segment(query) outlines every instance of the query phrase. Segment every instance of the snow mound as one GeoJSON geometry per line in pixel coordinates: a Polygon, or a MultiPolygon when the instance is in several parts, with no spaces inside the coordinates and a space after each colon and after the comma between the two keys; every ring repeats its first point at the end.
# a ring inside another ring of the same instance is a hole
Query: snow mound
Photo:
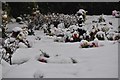
{"type": "Polygon", "coordinates": [[[24,43],[20,42],[18,45],[19,48],[27,48],[27,47],[24,43]]]}
{"type": "Polygon", "coordinates": [[[15,32],[21,31],[23,30],[19,27],[16,27],[11,30],[15,32]]]}
{"type": "Polygon", "coordinates": [[[33,75],[34,78],[43,78],[44,76],[43,72],[41,70],[37,70],[33,75]]]}
{"type": "Polygon", "coordinates": [[[55,63],[60,64],[70,64],[77,63],[77,61],[75,59],[67,57],[59,56],[54,57],[46,58],[47,63],[52,63],[57,64],[55,63]]]}
{"type": "Polygon", "coordinates": [[[2,61],[2,67],[10,67],[10,64],[3,60],[2,61]]]}
{"type": "Polygon", "coordinates": [[[16,51],[12,56],[12,63],[15,64],[21,64],[26,62],[32,58],[34,58],[38,55],[42,53],[40,51],[33,48],[25,49],[27,48],[20,48],[22,49],[17,49],[16,51]]]}

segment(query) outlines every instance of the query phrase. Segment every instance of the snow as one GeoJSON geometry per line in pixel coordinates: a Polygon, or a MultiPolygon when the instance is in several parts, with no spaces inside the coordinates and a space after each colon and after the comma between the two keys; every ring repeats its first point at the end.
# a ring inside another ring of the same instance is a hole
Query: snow
{"type": "Polygon", "coordinates": [[[65,27],[64,23],[60,23],[59,25],[58,23],[58,28],[64,29],[65,27]]]}
{"type": "Polygon", "coordinates": [[[77,30],[78,26],[74,25],[71,25],[69,28],[69,29],[72,33],[73,29],[76,30],[77,30]]]}
{"type": "Polygon", "coordinates": [[[0,32],[2,32],[2,29],[0,27],[0,32]]]}
{"type": "Polygon", "coordinates": [[[2,65],[0,63],[0,80],[2,79],[2,65]]]}
{"type": "Polygon", "coordinates": [[[5,15],[3,15],[3,18],[7,18],[8,17],[5,13],[5,15]]]}
{"type": "Polygon", "coordinates": [[[13,30],[14,32],[21,31],[23,30],[19,27],[17,27],[13,28],[13,30]]]}
{"type": "Polygon", "coordinates": [[[12,31],[15,27],[19,27],[22,28],[25,24],[14,23],[11,23],[7,24],[7,29],[8,27],[7,32],[12,32],[12,31]]]}
{"type": "Polygon", "coordinates": [[[22,20],[22,18],[20,17],[18,17],[16,18],[22,20]]]}
{"type": "MultiPolygon", "coordinates": [[[[80,48],[80,42],[76,42],[72,43],[69,42],[65,43],[59,42],[54,42],[54,37],[47,36],[40,31],[35,31],[36,36],[28,36],[27,38],[30,42],[32,44],[32,48],[27,48],[22,44],[19,45],[22,46],[18,49],[16,51],[13,55],[12,57],[12,61],[13,65],[9,65],[9,64],[3,61],[1,62],[5,65],[2,65],[3,69],[2,77],[5,78],[118,78],[118,43],[115,41],[110,41],[106,40],[102,41],[94,40],[97,41],[99,45],[102,45],[100,47],[90,48],[80,48]],[[45,58],[40,56],[40,54],[42,54],[40,50],[47,53],[49,56],[50,54],[50,58],[45,58]],[[47,63],[41,62],[38,60],[41,58],[46,59],[47,61],[47,63]],[[36,37],[40,37],[42,39],[40,40],[36,40],[36,37]],[[73,59],[78,63],[73,63],[72,60],[73,59]]],[[[96,16],[88,16],[88,21],[87,19],[86,23],[90,23],[91,19],[96,18],[96,16]]],[[[116,20],[117,21],[114,17],[114,19],[108,16],[107,15],[107,20],[112,19],[113,23],[113,27],[116,20]]],[[[88,24],[88,26],[85,26],[87,29],[91,29],[88,27],[92,24],[88,24]]]]}

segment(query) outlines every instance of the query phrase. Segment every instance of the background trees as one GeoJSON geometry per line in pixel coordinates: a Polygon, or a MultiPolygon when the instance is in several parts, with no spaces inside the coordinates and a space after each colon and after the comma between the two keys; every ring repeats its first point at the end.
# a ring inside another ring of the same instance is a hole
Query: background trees
{"type": "MultiPolygon", "coordinates": [[[[41,13],[45,14],[54,12],[55,13],[73,14],[77,13],[75,12],[77,11],[81,8],[82,8],[88,11],[88,13],[86,14],[91,15],[99,15],[103,13],[107,15],[111,15],[112,10],[117,9],[115,10],[120,10],[119,2],[8,2],[7,5],[8,3],[7,8],[9,9],[7,9],[10,16],[16,17],[20,15],[25,13],[26,14],[31,14],[31,13],[33,10],[33,8],[38,7],[38,9],[39,9],[41,13]]],[[[4,3],[3,4],[3,10],[5,10],[6,9],[4,3]]]]}

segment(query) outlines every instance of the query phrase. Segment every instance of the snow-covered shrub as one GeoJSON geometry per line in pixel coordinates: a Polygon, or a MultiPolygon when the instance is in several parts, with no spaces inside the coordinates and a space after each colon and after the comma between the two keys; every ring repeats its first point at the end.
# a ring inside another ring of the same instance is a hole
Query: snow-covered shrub
{"type": "Polygon", "coordinates": [[[73,40],[70,41],[75,42],[80,41],[80,37],[78,31],[74,31],[72,34],[72,35],[73,40]]]}
{"type": "Polygon", "coordinates": [[[4,59],[2,58],[6,56],[6,50],[4,48],[0,48],[0,63],[1,65],[1,60],[4,59]]]}
{"type": "Polygon", "coordinates": [[[69,29],[71,33],[73,30],[76,30],[80,27],[76,25],[70,25],[68,29],[69,29]]]}
{"type": "Polygon", "coordinates": [[[100,29],[104,32],[110,31],[109,30],[110,28],[108,26],[104,26],[100,29]]]}
{"type": "Polygon", "coordinates": [[[99,47],[99,42],[97,38],[95,39],[94,40],[89,42],[86,40],[82,40],[80,43],[80,48],[88,48],[95,47],[99,47]]]}
{"type": "Polygon", "coordinates": [[[84,33],[83,35],[83,39],[89,41],[91,40],[91,38],[90,34],[84,33]]]}
{"type": "Polygon", "coordinates": [[[108,40],[119,40],[120,38],[120,33],[111,32],[110,31],[107,35],[108,40]]]}
{"type": "Polygon", "coordinates": [[[99,47],[99,41],[96,37],[93,41],[89,42],[89,46],[92,47],[99,47]]]}
{"type": "Polygon", "coordinates": [[[108,40],[114,40],[114,38],[115,32],[109,32],[107,35],[108,40]]]}
{"type": "Polygon", "coordinates": [[[80,44],[80,48],[88,48],[89,46],[89,42],[86,40],[81,40],[80,44]]]}
{"type": "Polygon", "coordinates": [[[119,40],[120,38],[120,33],[116,33],[114,39],[115,40],[119,40]]]}
{"type": "Polygon", "coordinates": [[[16,22],[21,22],[22,20],[22,18],[21,17],[17,17],[16,20],[16,22]]]}
{"type": "Polygon", "coordinates": [[[98,40],[105,40],[105,33],[102,31],[100,31],[96,33],[96,38],[98,38],[98,40]]]}
{"type": "Polygon", "coordinates": [[[106,21],[104,20],[106,20],[104,15],[102,15],[104,14],[100,15],[98,19],[99,21],[99,23],[104,22],[106,21]]]}
{"type": "Polygon", "coordinates": [[[42,28],[44,31],[44,33],[47,33],[49,31],[47,29],[48,25],[47,24],[43,24],[42,27],[42,28]]]}
{"type": "Polygon", "coordinates": [[[64,29],[65,27],[64,23],[61,23],[56,26],[59,28],[64,29]]]}

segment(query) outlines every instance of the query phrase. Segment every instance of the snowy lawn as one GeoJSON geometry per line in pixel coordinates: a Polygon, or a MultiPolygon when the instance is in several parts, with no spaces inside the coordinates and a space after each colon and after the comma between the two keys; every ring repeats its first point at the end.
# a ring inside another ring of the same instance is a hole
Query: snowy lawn
{"type": "MultiPolygon", "coordinates": [[[[80,42],[70,43],[63,43],[55,42],[53,41],[53,37],[45,36],[41,31],[37,31],[35,32],[36,36],[28,36],[28,39],[32,45],[32,48],[27,48],[22,44],[20,44],[20,48],[14,53],[12,57],[12,61],[13,65],[11,66],[5,62],[3,60],[3,65],[4,63],[6,67],[3,66],[3,78],[117,78],[118,76],[118,43],[113,41],[99,41],[99,44],[104,46],[93,48],[79,48],[80,44],[80,42]],[[48,63],[40,62],[39,60],[41,52],[40,50],[44,51],[45,52],[49,55],[50,55],[50,58],[46,58],[47,62],[48,63]],[[36,37],[40,37],[42,39],[40,40],[36,40],[36,37]],[[73,63],[72,60],[73,58],[76,62],[77,63],[73,63]]],[[[116,27],[117,21],[118,20],[114,18],[114,19],[110,17],[108,17],[108,20],[112,20],[116,27]]],[[[90,23],[90,20],[94,18],[88,17],[88,22],[86,23],[90,23]]],[[[89,29],[88,25],[87,28],[89,29]]]]}

